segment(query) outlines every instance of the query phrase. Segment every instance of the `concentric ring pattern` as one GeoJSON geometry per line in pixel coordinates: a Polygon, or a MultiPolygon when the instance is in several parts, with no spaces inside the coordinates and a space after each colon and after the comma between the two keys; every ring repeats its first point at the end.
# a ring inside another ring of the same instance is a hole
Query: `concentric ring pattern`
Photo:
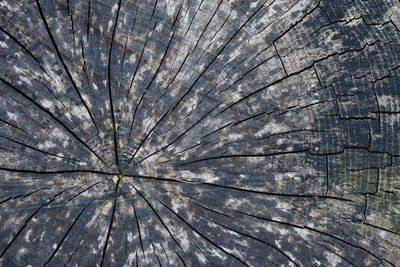
{"type": "Polygon", "coordinates": [[[2,0],[0,8],[0,266],[7,266],[272,266],[400,266],[400,4],[397,0],[108,0],[2,0]]]}

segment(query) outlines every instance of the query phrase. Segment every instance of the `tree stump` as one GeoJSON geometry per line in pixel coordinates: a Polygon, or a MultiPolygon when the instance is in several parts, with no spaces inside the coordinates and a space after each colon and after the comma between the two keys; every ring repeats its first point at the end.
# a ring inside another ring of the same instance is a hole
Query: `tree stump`
{"type": "Polygon", "coordinates": [[[0,266],[7,266],[288,266],[400,266],[400,2],[396,0],[147,0],[1,0],[0,8],[0,266]]]}

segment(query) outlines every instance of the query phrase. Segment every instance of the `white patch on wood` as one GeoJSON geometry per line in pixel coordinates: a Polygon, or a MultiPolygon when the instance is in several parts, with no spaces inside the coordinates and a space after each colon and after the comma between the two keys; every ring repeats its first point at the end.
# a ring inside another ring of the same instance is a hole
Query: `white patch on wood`
{"type": "Polygon", "coordinates": [[[89,108],[92,108],[92,104],[91,104],[89,96],[83,93],[82,92],[82,97],[85,102],[89,108]]]}
{"type": "Polygon", "coordinates": [[[261,137],[266,134],[272,134],[286,131],[288,130],[287,126],[283,124],[279,124],[274,121],[272,121],[270,122],[264,126],[264,128],[259,131],[254,135],[257,137],[261,137]]]}
{"type": "Polygon", "coordinates": [[[62,145],[64,146],[62,147],[67,147],[68,145],[68,141],[64,140],[66,141],[63,141],[62,145]]]}
{"type": "Polygon", "coordinates": [[[133,263],[136,258],[136,254],[134,253],[130,253],[128,256],[128,265],[123,265],[126,266],[133,266],[133,263]]]}
{"type": "Polygon", "coordinates": [[[40,144],[38,145],[39,149],[43,149],[44,148],[49,149],[47,148],[52,148],[56,147],[56,144],[52,143],[52,142],[47,140],[44,144],[40,144]]]}
{"type": "Polygon", "coordinates": [[[182,206],[174,199],[173,198],[171,202],[172,204],[172,209],[176,212],[178,212],[178,209],[182,206]]]}
{"type": "Polygon", "coordinates": [[[190,243],[188,238],[187,237],[186,232],[182,231],[178,233],[177,237],[180,242],[180,243],[185,250],[188,250],[190,247],[190,243]]]}
{"type": "Polygon", "coordinates": [[[387,109],[391,110],[392,108],[393,107],[400,106],[400,99],[397,97],[396,97],[389,95],[381,95],[383,96],[378,96],[378,101],[380,106],[384,107],[387,109]]]}
{"type": "Polygon", "coordinates": [[[204,255],[199,253],[195,253],[200,262],[204,264],[208,261],[207,260],[204,255]]]}
{"type": "Polygon", "coordinates": [[[45,99],[41,101],[42,105],[47,108],[50,109],[54,106],[53,104],[50,100],[46,99],[45,99]]]}
{"type": "Polygon", "coordinates": [[[13,120],[17,121],[18,119],[18,115],[15,113],[14,113],[7,111],[7,117],[8,117],[12,120],[13,120]]]}
{"type": "Polygon", "coordinates": [[[330,266],[336,266],[341,263],[342,263],[342,259],[336,255],[335,254],[326,252],[325,254],[324,252],[326,259],[327,257],[328,262],[332,265],[330,266]]]}
{"type": "Polygon", "coordinates": [[[8,44],[2,41],[0,41],[0,47],[3,48],[8,48],[8,44]]]}
{"type": "Polygon", "coordinates": [[[90,117],[87,111],[82,107],[78,106],[74,106],[71,112],[74,116],[79,118],[81,120],[85,120],[90,119],[90,117]]]}
{"type": "Polygon", "coordinates": [[[32,232],[32,229],[29,229],[25,235],[25,238],[24,239],[26,243],[29,243],[30,241],[30,236],[32,232]]]}

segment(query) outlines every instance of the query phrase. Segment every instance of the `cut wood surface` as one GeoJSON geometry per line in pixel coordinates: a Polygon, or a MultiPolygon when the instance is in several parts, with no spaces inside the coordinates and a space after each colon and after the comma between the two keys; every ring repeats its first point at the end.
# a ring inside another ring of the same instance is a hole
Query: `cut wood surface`
{"type": "Polygon", "coordinates": [[[69,0],[0,0],[0,266],[400,266],[400,0],[69,0]]]}

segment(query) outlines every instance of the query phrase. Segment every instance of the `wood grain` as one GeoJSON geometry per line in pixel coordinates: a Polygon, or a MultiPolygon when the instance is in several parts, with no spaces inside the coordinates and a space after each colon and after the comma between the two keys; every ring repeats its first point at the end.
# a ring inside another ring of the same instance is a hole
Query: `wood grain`
{"type": "Polygon", "coordinates": [[[400,2],[396,0],[140,0],[1,0],[0,5],[0,266],[340,266],[400,266],[400,2]]]}

